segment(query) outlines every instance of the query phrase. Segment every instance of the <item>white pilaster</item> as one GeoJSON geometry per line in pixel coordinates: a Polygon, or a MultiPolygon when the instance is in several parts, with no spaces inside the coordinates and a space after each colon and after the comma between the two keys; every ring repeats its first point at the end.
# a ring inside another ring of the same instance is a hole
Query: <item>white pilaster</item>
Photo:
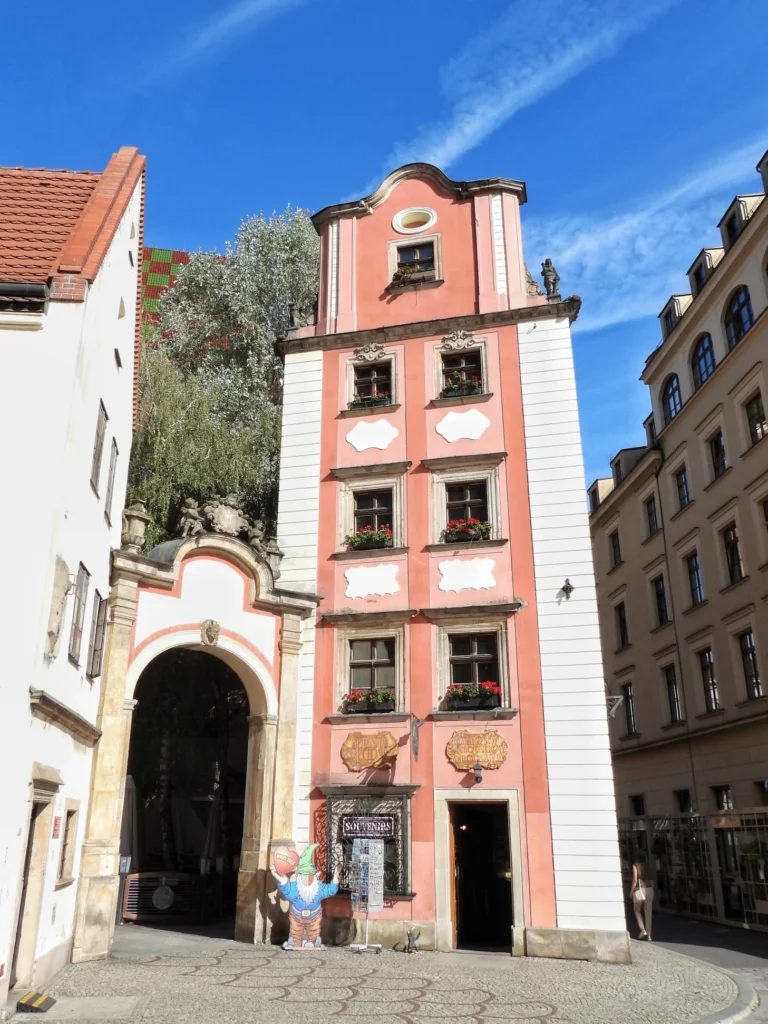
{"type": "Polygon", "coordinates": [[[549,780],[558,928],[625,932],[625,924],[599,628],[569,322],[564,318],[523,324],[518,327],[527,465],[530,497],[545,723],[545,740],[549,780]],[[567,577],[575,589],[568,600],[561,589],[567,577]]]}
{"type": "MultiPolygon", "coordinates": [[[[313,594],[317,588],[322,377],[323,351],[287,353],[285,362],[280,481],[278,511],[278,545],[284,553],[278,587],[313,594]]],[[[299,657],[299,666],[293,838],[298,845],[308,843],[310,822],[309,799],[311,772],[314,674],[315,629],[313,620],[305,619],[302,625],[302,648],[299,657]]]]}

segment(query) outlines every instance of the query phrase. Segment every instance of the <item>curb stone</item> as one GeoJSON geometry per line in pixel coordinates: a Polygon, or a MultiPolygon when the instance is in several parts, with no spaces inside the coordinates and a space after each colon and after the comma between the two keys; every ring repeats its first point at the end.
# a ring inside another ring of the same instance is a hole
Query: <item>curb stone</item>
{"type": "Polygon", "coordinates": [[[726,1010],[717,1011],[698,1020],[694,1024],[736,1024],[749,1018],[760,1002],[757,992],[748,981],[734,975],[729,971],[703,960],[657,946],[653,946],[655,950],[663,954],[690,961],[699,965],[703,964],[712,970],[728,977],[737,987],[737,997],[726,1010]]]}

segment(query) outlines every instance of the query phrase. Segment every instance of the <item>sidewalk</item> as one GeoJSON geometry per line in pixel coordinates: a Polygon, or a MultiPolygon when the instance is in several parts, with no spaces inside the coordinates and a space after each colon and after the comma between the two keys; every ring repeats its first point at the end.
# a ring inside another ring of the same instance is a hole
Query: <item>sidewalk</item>
{"type": "Polygon", "coordinates": [[[407,955],[391,952],[357,955],[344,947],[304,953],[137,927],[118,929],[115,954],[110,960],[71,966],[60,973],[49,990],[59,1001],[47,1015],[47,1021],[123,1021],[129,1024],[197,1024],[200,1020],[227,1024],[329,1024],[340,1019],[368,1024],[494,1024],[529,1021],[556,1024],[693,1024],[742,1019],[752,991],[707,964],[649,944],[633,942],[634,964],[623,966],[464,953],[407,955]]]}
{"type": "Polygon", "coordinates": [[[760,997],[761,1004],[749,1018],[749,1023],[768,1022],[768,934],[683,918],[666,914],[659,914],[654,917],[654,945],[701,960],[727,970],[738,980],[751,985],[760,997]]]}

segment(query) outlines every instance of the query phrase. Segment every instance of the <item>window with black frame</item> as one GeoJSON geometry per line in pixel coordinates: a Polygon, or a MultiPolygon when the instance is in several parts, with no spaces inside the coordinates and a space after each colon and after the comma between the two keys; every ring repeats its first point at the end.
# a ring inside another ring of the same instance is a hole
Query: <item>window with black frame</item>
{"type": "Polygon", "coordinates": [[[367,528],[373,531],[378,531],[386,527],[391,529],[393,506],[393,493],[391,488],[372,491],[355,491],[354,496],[354,521],[355,531],[358,532],[367,528]]]}
{"type": "Polygon", "coordinates": [[[392,403],[392,360],[381,360],[371,363],[354,367],[354,394],[349,408],[362,408],[388,405],[392,403]]]}
{"type": "Polygon", "coordinates": [[[442,397],[460,397],[466,395],[482,393],[484,389],[482,365],[482,355],[480,349],[474,349],[453,353],[446,353],[441,356],[442,362],[442,397]]]}
{"type": "Polygon", "coordinates": [[[692,357],[692,370],[694,382],[694,387],[698,390],[714,371],[715,365],[714,352],[711,337],[708,333],[701,336],[697,342],[692,357]]]}
{"type": "Polygon", "coordinates": [[[699,652],[700,668],[705,700],[705,708],[707,713],[717,711],[720,707],[719,690],[715,674],[715,669],[712,649],[708,647],[699,652]]]}
{"type": "Polygon", "coordinates": [[[727,307],[724,321],[729,350],[734,348],[742,339],[751,328],[754,322],[754,318],[749,291],[746,286],[742,286],[732,295],[727,307]]]}
{"type": "Polygon", "coordinates": [[[443,536],[446,542],[481,540],[490,538],[488,487],[486,480],[476,480],[445,484],[446,502],[446,526],[443,536]]]}
{"type": "Polygon", "coordinates": [[[449,638],[450,683],[454,686],[463,686],[485,682],[499,683],[498,649],[496,633],[467,633],[465,634],[452,634],[449,638]]]}
{"type": "Polygon", "coordinates": [[[682,709],[678,684],[676,674],[675,666],[671,664],[666,666],[662,670],[666,687],[670,719],[670,724],[676,724],[683,721],[682,709]]]}
{"type": "Polygon", "coordinates": [[[751,700],[757,699],[763,696],[762,685],[759,672],[754,635],[751,628],[739,634],[738,639],[748,697],[751,700]]]}
{"type": "Polygon", "coordinates": [[[384,843],[384,895],[409,895],[408,839],[408,796],[397,792],[389,794],[362,796],[344,794],[328,796],[326,820],[327,834],[327,863],[329,875],[338,869],[340,890],[345,893],[352,890],[352,853],[355,838],[382,838],[384,843]]]}
{"type": "Polygon", "coordinates": [[[754,445],[768,434],[768,425],[766,419],[763,401],[761,393],[759,391],[745,404],[745,409],[750,437],[751,444],[754,445]]]}
{"type": "Polygon", "coordinates": [[[350,661],[350,689],[369,691],[381,689],[393,690],[395,685],[395,638],[366,638],[364,639],[353,639],[349,641],[350,661]]]}
{"type": "Polygon", "coordinates": [[[737,528],[735,523],[730,523],[722,532],[722,536],[729,584],[739,583],[744,577],[744,573],[740,550],[740,546],[737,528]]]}
{"type": "Polygon", "coordinates": [[[657,506],[655,496],[651,496],[645,503],[646,518],[648,527],[648,535],[652,536],[659,531],[659,524],[657,506]]]}
{"type": "Polygon", "coordinates": [[[718,431],[709,439],[709,444],[714,478],[716,479],[723,475],[728,467],[727,462],[725,446],[722,431],[718,431]]]}
{"type": "Polygon", "coordinates": [[[691,497],[687,471],[686,465],[683,465],[679,471],[675,474],[675,478],[678,500],[679,509],[681,510],[687,506],[691,501],[691,497]]]}
{"type": "Polygon", "coordinates": [[[434,242],[423,242],[415,245],[399,247],[397,251],[397,263],[399,269],[406,266],[412,267],[417,271],[421,272],[434,271],[435,267],[434,248],[434,242]]]}

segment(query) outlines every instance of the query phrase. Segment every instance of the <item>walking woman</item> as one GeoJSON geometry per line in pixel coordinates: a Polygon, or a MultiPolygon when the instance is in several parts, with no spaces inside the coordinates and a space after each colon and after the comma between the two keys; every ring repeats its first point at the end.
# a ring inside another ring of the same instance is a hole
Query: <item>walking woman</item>
{"type": "Polygon", "coordinates": [[[635,852],[632,870],[632,880],[630,892],[634,912],[639,928],[638,938],[651,941],[653,900],[654,896],[654,890],[648,867],[646,854],[641,849],[635,852]]]}

